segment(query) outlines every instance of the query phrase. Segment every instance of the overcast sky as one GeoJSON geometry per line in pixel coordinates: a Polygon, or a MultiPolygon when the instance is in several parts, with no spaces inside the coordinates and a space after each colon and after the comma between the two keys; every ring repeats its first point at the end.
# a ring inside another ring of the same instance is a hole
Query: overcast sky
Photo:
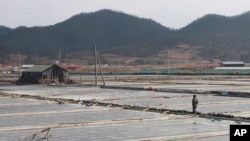
{"type": "Polygon", "coordinates": [[[194,20],[207,14],[216,14],[228,16],[233,16],[241,14],[250,10],[250,0],[0,0],[0,25],[2,25],[13,28],[20,26],[28,26],[26,27],[52,25],[65,20],[76,14],[90,12],[92,12],[103,9],[109,9],[123,12],[129,14],[139,16],[137,17],[149,18],[167,27],[173,28],[177,29],[185,26],[194,20]]]}

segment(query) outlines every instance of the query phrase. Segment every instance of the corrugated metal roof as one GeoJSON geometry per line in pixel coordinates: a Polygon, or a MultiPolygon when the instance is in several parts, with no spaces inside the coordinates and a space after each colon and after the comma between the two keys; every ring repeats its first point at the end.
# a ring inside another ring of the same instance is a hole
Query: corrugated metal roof
{"type": "Polygon", "coordinates": [[[227,62],[222,62],[222,64],[228,64],[226,65],[231,64],[229,65],[234,64],[244,64],[244,62],[238,61],[225,61],[227,62]]]}
{"type": "Polygon", "coordinates": [[[53,65],[36,65],[34,66],[29,68],[24,71],[25,72],[42,72],[51,67],[53,65]]]}
{"type": "Polygon", "coordinates": [[[25,70],[24,72],[43,72],[53,66],[56,66],[64,70],[64,71],[68,71],[66,69],[54,64],[55,65],[36,65],[25,70]]]}

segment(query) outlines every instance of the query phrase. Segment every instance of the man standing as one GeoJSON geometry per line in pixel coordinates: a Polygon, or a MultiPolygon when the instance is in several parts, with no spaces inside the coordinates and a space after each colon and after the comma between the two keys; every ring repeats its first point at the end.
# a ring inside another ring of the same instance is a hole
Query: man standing
{"type": "Polygon", "coordinates": [[[193,95],[192,104],[193,109],[193,113],[196,113],[196,109],[198,104],[198,98],[197,100],[196,95],[193,95]]]}

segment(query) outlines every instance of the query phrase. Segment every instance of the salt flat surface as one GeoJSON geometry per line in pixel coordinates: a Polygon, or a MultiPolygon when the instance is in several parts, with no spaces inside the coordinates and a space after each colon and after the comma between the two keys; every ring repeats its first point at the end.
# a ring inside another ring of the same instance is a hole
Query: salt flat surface
{"type": "MultiPolygon", "coordinates": [[[[31,135],[45,128],[50,127],[51,129],[50,133],[52,136],[49,140],[58,141],[66,140],[77,141],[87,140],[92,141],[116,141],[125,140],[129,141],[148,140],[191,140],[213,141],[222,140],[229,140],[229,124],[250,124],[248,123],[238,123],[228,120],[219,120],[200,118],[193,115],[173,115],[150,112],[129,110],[125,110],[121,108],[114,108],[95,106],[89,106],[77,104],[59,104],[55,102],[31,99],[4,97],[0,97],[0,140],[17,140],[28,135],[31,135]]],[[[101,102],[114,103],[124,105],[132,105],[145,106],[178,110],[184,110],[191,111],[191,106],[192,94],[182,93],[175,93],[131,90],[105,89],[90,87],[61,87],[41,85],[32,85],[28,86],[0,86],[0,91],[8,93],[17,94],[39,95],[44,97],[90,100],[95,100],[101,102]]],[[[221,113],[240,116],[249,117],[250,113],[249,107],[250,105],[250,99],[246,98],[218,96],[207,94],[196,94],[199,101],[197,111],[204,113],[221,113]]]]}
{"type": "MultiPolygon", "coordinates": [[[[53,128],[50,133],[51,137],[50,140],[57,141],[64,140],[79,141],[83,140],[100,141],[105,141],[136,140],[159,139],[178,140],[184,140],[188,139],[187,136],[191,140],[202,137],[206,140],[207,136],[209,141],[215,141],[220,138],[224,139],[229,140],[228,136],[229,132],[228,127],[229,124],[234,124],[233,122],[225,121],[212,121],[207,119],[195,118],[190,118],[186,119],[174,119],[170,120],[142,121],[123,123],[103,125],[89,126],[63,127],[57,128],[53,128]],[[214,138],[211,139],[211,135],[215,134],[214,138]]],[[[34,133],[37,130],[19,130],[21,131],[4,132],[0,132],[0,140],[16,140],[16,136],[24,136],[29,133],[30,134],[34,133]]]]}
{"type": "MultiPolygon", "coordinates": [[[[40,96],[54,98],[60,98],[80,100],[93,100],[110,103],[125,105],[147,106],[177,110],[183,110],[192,111],[191,102],[192,98],[192,94],[182,93],[161,92],[147,91],[130,90],[110,89],[105,89],[94,87],[63,87],[57,86],[35,85],[29,86],[10,86],[0,87],[0,91],[2,89],[3,92],[18,94],[38,95],[40,96]]],[[[219,96],[215,96],[211,94],[196,94],[199,101],[199,104],[197,110],[202,113],[216,113],[237,114],[239,117],[241,112],[250,112],[250,109],[246,107],[250,107],[250,98],[233,97],[219,96]]],[[[33,108],[40,107],[39,105],[34,105],[33,108]]],[[[248,116],[248,114],[243,114],[244,117],[248,116]]]]}

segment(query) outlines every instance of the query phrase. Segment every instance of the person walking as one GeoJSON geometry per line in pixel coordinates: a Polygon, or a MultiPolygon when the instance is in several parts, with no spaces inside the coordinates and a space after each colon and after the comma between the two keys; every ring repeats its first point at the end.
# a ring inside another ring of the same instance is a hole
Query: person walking
{"type": "Polygon", "coordinates": [[[198,104],[198,98],[197,100],[196,95],[193,95],[192,103],[193,113],[196,113],[196,109],[198,104]]]}

